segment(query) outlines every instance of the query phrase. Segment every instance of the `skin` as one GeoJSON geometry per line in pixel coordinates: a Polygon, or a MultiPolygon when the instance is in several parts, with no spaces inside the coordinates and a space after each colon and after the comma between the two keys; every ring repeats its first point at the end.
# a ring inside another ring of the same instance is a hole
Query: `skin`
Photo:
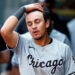
{"type": "Polygon", "coordinates": [[[19,67],[17,66],[12,65],[12,75],[20,75],[19,71],[19,67]]]}
{"type": "Polygon", "coordinates": [[[6,52],[0,52],[0,64],[7,63],[8,63],[9,59],[9,51],[4,51],[6,52]]]}

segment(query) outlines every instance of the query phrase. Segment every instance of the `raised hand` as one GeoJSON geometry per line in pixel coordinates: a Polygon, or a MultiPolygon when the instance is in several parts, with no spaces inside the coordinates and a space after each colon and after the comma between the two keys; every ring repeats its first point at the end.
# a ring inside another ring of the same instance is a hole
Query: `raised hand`
{"type": "Polygon", "coordinates": [[[26,12],[28,12],[32,10],[39,9],[37,10],[43,11],[43,9],[40,3],[36,3],[32,4],[26,5],[24,7],[26,8],[26,12]]]}

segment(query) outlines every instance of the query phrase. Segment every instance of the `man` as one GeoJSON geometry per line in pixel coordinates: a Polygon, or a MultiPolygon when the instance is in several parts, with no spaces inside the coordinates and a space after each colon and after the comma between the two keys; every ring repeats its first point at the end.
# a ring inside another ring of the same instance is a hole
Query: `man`
{"type": "Polygon", "coordinates": [[[75,64],[72,55],[72,53],[70,49],[67,45],[60,42],[54,39],[49,37],[50,31],[51,33],[51,29],[49,13],[46,7],[42,6],[38,3],[34,3],[36,4],[32,4],[24,6],[17,11],[16,14],[9,17],[4,24],[1,30],[1,33],[5,41],[10,48],[14,48],[13,51],[17,54],[19,62],[19,66],[20,72],[21,75],[49,75],[53,74],[56,75],[70,75],[75,74],[75,66],[74,68],[75,64]],[[25,12],[26,12],[26,18],[25,18],[27,26],[28,29],[33,38],[29,39],[26,38],[20,35],[13,31],[13,30],[18,22],[18,21],[25,12]]]}
{"type": "MultiPolygon", "coordinates": [[[[66,23],[64,23],[66,21],[64,19],[62,16],[61,17],[58,15],[53,10],[54,10],[54,3],[55,3],[55,0],[43,0],[41,1],[41,0],[37,0],[40,1],[42,3],[47,6],[48,9],[49,9],[50,12],[51,12],[51,15],[50,16],[51,16],[51,20],[53,20],[51,21],[52,24],[52,21],[53,21],[54,24],[53,24],[54,29],[52,31],[50,35],[52,38],[55,38],[69,45],[71,48],[70,42],[68,38],[69,37],[69,34],[66,25],[65,25],[66,23]],[[60,33],[59,31],[61,31],[60,33]],[[61,32],[63,32],[62,34],[61,32]],[[63,33],[65,33],[64,35],[63,33]],[[68,37],[66,35],[68,35],[68,37]],[[65,35],[65,34],[67,34],[65,35]]],[[[26,23],[24,18],[25,18],[25,15],[21,19],[16,27],[17,32],[21,33],[21,34],[26,33],[28,31],[26,26],[26,23]]]]}
{"type": "MultiPolygon", "coordinates": [[[[70,41],[66,35],[53,28],[53,25],[52,23],[52,27],[53,29],[52,30],[50,35],[49,36],[58,40],[62,42],[63,42],[71,47],[70,41]]],[[[25,37],[30,38],[31,36],[27,29],[25,21],[25,14],[20,20],[15,29],[15,31],[16,31],[21,34],[23,34],[23,36],[27,36],[25,37]]]]}
{"type": "MultiPolygon", "coordinates": [[[[69,40],[68,40],[67,36],[62,33],[61,33],[58,31],[54,29],[53,29],[49,36],[52,38],[54,38],[70,46],[69,40]]],[[[19,67],[18,66],[19,64],[17,54],[16,56],[15,52],[12,58],[12,67],[14,68],[12,68],[14,75],[19,75],[19,67]]],[[[32,37],[29,32],[22,34],[22,36],[28,39],[31,39],[32,37]]],[[[21,25],[20,24],[20,26],[21,26],[21,25]]],[[[21,32],[21,31],[20,30],[20,32],[21,32]]]]}

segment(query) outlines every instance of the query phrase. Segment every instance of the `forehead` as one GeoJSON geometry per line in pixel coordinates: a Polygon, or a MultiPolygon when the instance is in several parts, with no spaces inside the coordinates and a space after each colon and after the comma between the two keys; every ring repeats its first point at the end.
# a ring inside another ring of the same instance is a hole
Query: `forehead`
{"type": "Polygon", "coordinates": [[[43,18],[43,13],[39,11],[35,11],[28,13],[26,16],[26,21],[31,20],[43,18]]]}

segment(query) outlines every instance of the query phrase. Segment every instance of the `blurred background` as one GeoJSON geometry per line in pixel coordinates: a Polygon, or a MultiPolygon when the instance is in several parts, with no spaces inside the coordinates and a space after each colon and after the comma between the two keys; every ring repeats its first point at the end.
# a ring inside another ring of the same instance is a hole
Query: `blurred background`
{"type": "MultiPolygon", "coordinates": [[[[0,0],[0,23],[3,24],[7,17],[14,13],[18,8],[26,4],[35,2],[38,0],[0,0]]],[[[66,18],[71,18],[75,17],[75,0],[55,0],[55,5],[54,3],[55,11],[55,12],[60,14],[64,16],[66,16],[66,18]]],[[[42,1],[44,0],[40,0],[42,1]]]]}
{"type": "MultiPolygon", "coordinates": [[[[4,21],[11,15],[16,11],[22,6],[26,4],[32,3],[37,1],[39,0],[0,0],[0,25],[3,25],[4,21]]],[[[54,12],[63,16],[64,16],[67,21],[69,21],[74,18],[75,18],[75,0],[55,0],[54,7],[54,12]]],[[[4,72],[5,74],[5,70],[6,64],[0,64],[0,75],[5,75],[4,72]]],[[[74,50],[75,48],[75,43],[74,45],[74,50]]],[[[41,0],[39,1],[43,1],[45,0],[41,0]]],[[[73,21],[75,22],[75,20],[73,21]]],[[[75,34],[74,33],[74,35],[75,35],[75,34]]],[[[75,36],[74,37],[75,39],[75,36]]],[[[74,23],[74,24],[75,24],[75,23],[74,23]]]]}

